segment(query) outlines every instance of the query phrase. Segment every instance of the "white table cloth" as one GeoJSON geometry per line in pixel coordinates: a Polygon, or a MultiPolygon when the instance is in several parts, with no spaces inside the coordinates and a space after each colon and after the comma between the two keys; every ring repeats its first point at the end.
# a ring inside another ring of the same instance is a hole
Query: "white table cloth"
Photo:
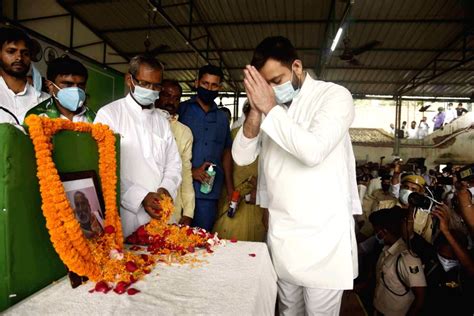
{"type": "Polygon", "coordinates": [[[95,286],[91,282],[72,290],[67,278],[62,279],[20,302],[5,311],[6,315],[151,315],[274,315],[274,311],[277,291],[277,277],[272,265],[266,243],[240,242],[234,243],[227,242],[225,246],[216,247],[214,254],[205,256],[203,250],[198,257],[206,261],[193,268],[188,265],[170,265],[158,264],[153,271],[142,280],[132,286],[142,292],[132,296],[126,294],[118,295],[112,291],[107,294],[87,292],[95,286]],[[254,258],[248,254],[255,254],[254,258]]]}

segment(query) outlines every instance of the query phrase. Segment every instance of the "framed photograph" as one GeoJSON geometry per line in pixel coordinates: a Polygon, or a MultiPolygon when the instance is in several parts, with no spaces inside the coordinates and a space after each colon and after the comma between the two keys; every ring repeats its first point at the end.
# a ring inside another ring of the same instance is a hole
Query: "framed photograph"
{"type": "Polygon", "coordinates": [[[60,173],[60,177],[67,197],[77,219],[86,238],[92,238],[102,233],[104,228],[105,210],[103,200],[99,190],[98,179],[95,171],[92,170],[86,171],[67,173],[60,173]]]}

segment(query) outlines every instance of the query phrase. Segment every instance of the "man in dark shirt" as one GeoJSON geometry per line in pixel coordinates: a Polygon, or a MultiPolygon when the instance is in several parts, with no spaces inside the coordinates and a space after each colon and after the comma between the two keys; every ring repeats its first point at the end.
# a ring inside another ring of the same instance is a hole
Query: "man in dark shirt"
{"type": "Polygon", "coordinates": [[[457,109],[456,107],[457,117],[459,117],[463,115],[463,114],[469,112],[464,108],[462,103],[459,103],[457,109]]]}
{"type": "Polygon", "coordinates": [[[222,69],[212,65],[206,65],[200,69],[195,85],[198,94],[189,100],[181,103],[178,111],[179,121],[188,126],[193,133],[192,168],[193,182],[196,198],[196,205],[192,225],[200,227],[210,231],[213,226],[217,212],[217,204],[224,182],[229,196],[234,190],[232,179],[232,164],[231,151],[232,143],[229,122],[225,113],[219,110],[214,100],[218,95],[223,77],[222,69]],[[211,164],[216,165],[212,168],[216,171],[212,192],[206,193],[200,191],[201,183],[209,181],[209,176],[206,171],[211,164]]]}

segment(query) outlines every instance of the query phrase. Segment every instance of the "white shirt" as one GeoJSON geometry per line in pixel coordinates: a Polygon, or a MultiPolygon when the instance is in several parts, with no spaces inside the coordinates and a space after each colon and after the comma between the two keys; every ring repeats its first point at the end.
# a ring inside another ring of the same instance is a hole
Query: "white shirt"
{"type": "Polygon", "coordinates": [[[155,109],[142,109],[132,98],[129,93],[126,97],[110,103],[99,110],[94,122],[107,124],[115,132],[120,134],[121,138],[120,147],[121,213],[122,227],[125,238],[132,233],[140,226],[149,222],[151,218],[143,208],[142,201],[149,192],[156,192],[160,187],[166,189],[174,199],[181,181],[181,162],[176,143],[167,120],[155,109]]]}
{"type": "MultiPolygon", "coordinates": [[[[10,90],[2,77],[0,77],[0,106],[4,107],[14,114],[20,123],[23,123],[24,117],[26,112],[41,102],[49,98],[50,96],[43,92],[38,92],[33,86],[28,83],[26,83],[23,91],[17,94],[10,90]]],[[[0,123],[5,122],[11,123],[11,119],[8,118],[4,115],[0,115],[0,123]]]]}
{"type": "Polygon", "coordinates": [[[455,119],[457,118],[457,112],[452,106],[450,109],[449,107],[446,111],[445,117],[444,124],[447,124],[451,122],[455,119]]]}
{"type": "Polygon", "coordinates": [[[414,128],[414,129],[410,127],[407,131],[407,138],[410,139],[418,139],[418,128],[414,128]]]}
{"type": "Polygon", "coordinates": [[[357,249],[355,240],[353,215],[362,213],[356,182],[355,161],[348,131],[354,117],[354,108],[351,94],[343,87],[330,83],[314,80],[307,74],[300,93],[295,97],[289,109],[283,106],[275,106],[263,120],[259,134],[256,138],[250,139],[244,137],[242,127],[233,143],[232,154],[237,165],[249,165],[260,153],[261,169],[265,178],[268,207],[270,214],[268,241],[274,265],[280,279],[301,286],[325,289],[352,289],[353,279],[357,274],[357,249]]]}

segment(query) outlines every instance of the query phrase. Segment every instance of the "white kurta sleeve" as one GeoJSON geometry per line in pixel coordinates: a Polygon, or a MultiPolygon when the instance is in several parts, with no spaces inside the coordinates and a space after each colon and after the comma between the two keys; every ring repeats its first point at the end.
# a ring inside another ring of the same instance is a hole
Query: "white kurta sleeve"
{"type": "Polygon", "coordinates": [[[280,106],[275,106],[268,114],[263,121],[261,128],[268,136],[282,148],[306,165],[312,167],[317,165],[323,161],[342,140],[347,134],[354,117],[354,110],[352,97],[348,89],[335,85],[324,94],[324,104],[314,113],[310,127],[305,129],[287,115],[286,110],[280,106]]]}
{"type": "Polygon", "coordinates": [[[254,162],[257,157],[258,157],[260,150],[259,142],[261,133],[254,138],[248,138],[244,136],[243,131],[243,125],[239,130],[233,142],[232,149],[232,156],[236,164],[240,166],[245,166],[250,164],[254,162]]]}
{"type": "Polygon", "coordinates": [[[146,196],[150,192],[147,189],[132,181],[122,177],[120,182],[121,186],[121,205],[127,210],[133,213],[137,214],[141,208],[142,202],[146,196]]]}
{"type": "Polygon", "coordinates": [[[168,135],[166,139],[166,146],[165,150],[166,160],[163,179],[160,186],[168,191],[173,199],[176,199],[177,191],[181,183],[182,177],[181,173],[182,171],[182,163],[175,140],[170,129],[168,135]]]}

